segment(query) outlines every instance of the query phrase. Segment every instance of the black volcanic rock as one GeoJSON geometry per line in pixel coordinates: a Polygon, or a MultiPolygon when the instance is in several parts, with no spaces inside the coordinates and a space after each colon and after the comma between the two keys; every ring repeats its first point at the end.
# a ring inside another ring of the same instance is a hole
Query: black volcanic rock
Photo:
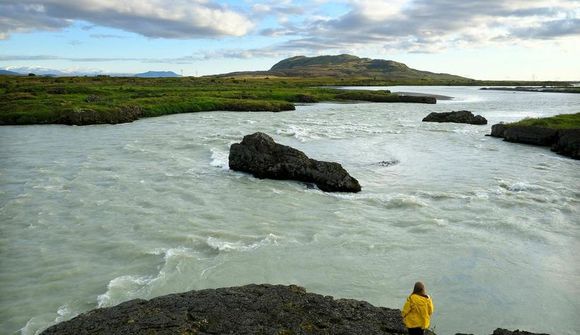
{"type": "Polygon", "coordinates": [[[389,167],[400,163],[400,161],[398,160],[385,160],[387,161],[382,161],[378,162],[378,165],[382,167],[389,167]]]}
{"type": "Polygon", "coordinates": [[[506,126],[504,123],[500,123],[492,125],[491,132],[492,133],[488,136],[503,138],[504,134],[505,131],[507,127],[506,126]]]}
{"type": "MultiPolygon", "coordinates": [[[[498,328],[490,335],[548,335],[550,334],[540,333],[534,333],[521,330],[510,331],[510,330],[499,328],[498,328]]],[[[474,334],[462,333],[457,333],[454,335],[472,335],[474,334]]]]}
{"type": "Polygon", "coordinates": [[[580,129],[568,129],[564,130],[558,130],[558,139],[553,142],[551,150],[559,154],[565,155],[575,159],[580,159],[580,129]]]}
{"type": "Polygon", "coordinates": [[[502,138],[506,141],[511,142],[529,144],[540,146],[550,146],[551,150],[559,154],[570,157],[574,159],[580,159],[580,129],[561,129],[559,130],[550,128],[534,126],[508,125],[500,123],[492,126],[490,136],[502,138]]]}
{"type": "Polygon", "coordinates": [[[543,146],[551,146],[557,139],[558,131],[554,129],[547,128],[534,126],[513,126],[511,127],[507,127],[503,132],[503,137],[506,141],[511,142],[523,143],[536,145],[543,146]]]}
{"type": "Polygon", "coordinates": [[[399,95],[399,101],[401,102],[422,103],[431,104],[435,104],[438,102],[437,101],[436,97],[432,96],[421,96],[403,95],[399,95]]]}
{"type": "Polygon", "coordinates": [[[487,124],[487,120],[483,117],[479,115],[475,116],[472,112],[464,110],[459,111],[445,112],[440,113],[434,112],[431,113],[422,120],[424,122],[443,122],[460,123],[464,123],[478,125],[483,125],[487,124]]]}
{"type": "Polygon", "coordinates": [[[319,161],[309,158],[302,152],[293,148],[275,143],[271,137],[263,133],[258,132],[244,137],[241,143],[231,144],[229,158],[230,169],[250,173],[259,178],[266,178],[282,180],[294,180],[316,184],[321,191],[332,192],[359,192],[361,188],[357,180],[349,175],[347,171],[338,163],[319,161]]]}
{"type": "Polygon", "coordinates": [[[305,334],[380,335],[408,334],[403,324],[400,310],[377,307],[363,301],[340,299],[306,292],[303,288],[297,286],[267,285],[248,285],[239,287],[212,289],[167,295],[149,300],[132,300],[114,307],[98,309],[86,313],[46,329],[41,335],[127,335],[144,335],[195,334],[199,335],[224,334],[253,335],[258,334],[305,334]]]}
{"type": "MultiPolygon", "coordinates": [[[[246,335],[264,334],[281,335],[295,334],[300,335],[403,335],[408,333],[403,324],[400,310],[374,306],[364,301],[348,299],[340,299],[307,292],[304,288],[293,285],[288,286],[263,284],[261,285],[251,284],[245,286],[192,291],[167,295],[147,300],[138,299],[125,302],[113,307],[96,309],[80,315],[70,320],[52,326],[43,331],[41,335],[191,335],[229,334],[246,335]]],[[[492,335],[549,335],[518,330],[513,331],[497,328],[492,335]]],[[[434,335],[432,331],[426,330],[426,335],[434,335]]],[[[455,335],[468,335],[462,333],[455,335]]]]}
{"type": "Polygon", "coordinates": [[[542,333],[534,333],[521,330],[510,331],[510,330],[499,328],[497,328],[493,333],[492,335],[548,335],[550,334],[542,333]]]}

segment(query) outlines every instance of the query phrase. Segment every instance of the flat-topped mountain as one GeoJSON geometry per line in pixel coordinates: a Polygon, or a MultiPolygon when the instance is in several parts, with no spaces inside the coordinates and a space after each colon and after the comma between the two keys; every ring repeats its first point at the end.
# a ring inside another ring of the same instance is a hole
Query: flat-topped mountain
{"type": "Polygon", "coordinates": [[[171,71],[147,71],[149,72],[139,73],[134,75],[134,77],[149,78],[168,78],[181,77],[181,76],[171,71]]]}
{"type": "Polygon", "coordinates": [[[362,58],[356,56],[345,54],[340,55],[329,55],[313,57],[297,56],[285,59],[277,63],[269,71],[247,72],[238,72],[227,74],[227,76],[241,76],[245,75],[249,76],[256,75],[262,76],[266,75],[277,76],[304,77],[339,77],[362,78],[385,79],[418,79],[467,81],[469,78],[448,74],[424,71],[413,69],[402,63],[389,60],[362,58]]]}

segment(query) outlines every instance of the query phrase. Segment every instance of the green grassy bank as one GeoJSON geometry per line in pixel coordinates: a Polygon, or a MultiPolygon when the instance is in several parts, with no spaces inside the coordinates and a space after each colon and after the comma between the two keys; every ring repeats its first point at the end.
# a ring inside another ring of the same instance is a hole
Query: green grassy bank
{"type": "Polygon", "coordinates": [[[522,126],[533,126],[554,129],[558,130],[563,129],[580,129],[580,112],[573,114],[562,114],[551,117],[541,118],[527,118],[517,122],[505,124],[505,127],[522,126]]]}
{"type": "Polygon", "coordinates": [[[411,80],[379,80],[362,77],[308,77],[240,76],[234,77],[216,76],[212,77],[152,78],[112,77],[105,76],[83,77],[0,76],[0,125],[53,124],[86,124],[130,122],[140,118],[171,114],[207,111],[280,111],[293,110],[296,103],[355,101],[434,103],[423,97],[401,97],[386,91],[340,90],[329,86],[347,86],[434,85],[494,85],[490,82],[468,81],[437,81],[427,78],[411,80]]]}
{"type": "Polygon", "coordinates": [[[177,78],[128,78],[100,76],[96,77],[20,77],[0,76],[0,125],[46,124],[56,123],[69,124],[84,124],[129,122],[139,118],[181,113],[208,111],[280,111],[293,110],[296,103],[309,103],[325,101],[422,102],[426,101],[420,99],[410,100],[385,91],[348,91],[319,86],[342,84],[340,81],[321,78],[310,79],[300,78],[232,78],[208,77],[198,78],[189,77],[177,78]]]}

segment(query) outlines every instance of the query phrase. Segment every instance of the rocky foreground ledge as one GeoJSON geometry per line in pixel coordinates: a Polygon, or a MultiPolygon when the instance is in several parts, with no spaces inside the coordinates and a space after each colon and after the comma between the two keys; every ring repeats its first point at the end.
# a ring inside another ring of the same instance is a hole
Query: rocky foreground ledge
{"type": "MultiPolygon", "coordinates": [[[[249,335],[266,334],[270,335],[311,334],[371,335],[408,334],[402,323],[400,310],[374,306],[366,302],[348,299],[339,299],[306,292],[304,288],[292,285],[288,286],[260,284],[237,287],[200,290],[157,297],[148,301],[139,299],[126,302],[114,307],[98,309],[86,313],[46,329],[41,335],[78,335],[91,334],[124,335],[128,334],[145,335],[186,335],[232,334],[249,335]]],[[[546,335],[518,331],[514,332],[497,328],[492,335],[546,335]]]]}

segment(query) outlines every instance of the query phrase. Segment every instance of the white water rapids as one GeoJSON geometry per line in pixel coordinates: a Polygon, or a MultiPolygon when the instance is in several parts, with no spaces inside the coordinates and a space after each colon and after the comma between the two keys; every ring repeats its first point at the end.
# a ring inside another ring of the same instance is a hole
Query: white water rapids
{"type": "Polygon", "coordinates": [[[97,307],[111,306],[133,298],[149,298],[173,292],[257,283],[299,284],[311,292],[370,301],[373,305],[401,308],[415,281],[423,280],[437,307],[431,324],[438,334],[470,333],[489,334],[497,327],[561,334],[577,334],[580,329],[580,262],[580,162],[560,156],[544,148],[510,143],[484,136],[496,122],[580,111],[580,94],[479,91],[470,87],[397,87],[394,91],[434,93],[456,97],[436,104],[317,104],[298,107],[295,112],[273,113],[213,112],[175,115],[141,120],[130,124],[75,127],[53,126],[0,127],[0,334],[34,334],[50,325],[97,307]],[[364,190],[357,194],[329,194],[293,181],[260,180],[227,168],[229,145],[258,130],[267,133],[278,142],[298,148],[314,159],[340,162],[361,184],[364,190]],[[420,122],[429,112],[468,109],[489,119],[488,126],[420,122]]]}

